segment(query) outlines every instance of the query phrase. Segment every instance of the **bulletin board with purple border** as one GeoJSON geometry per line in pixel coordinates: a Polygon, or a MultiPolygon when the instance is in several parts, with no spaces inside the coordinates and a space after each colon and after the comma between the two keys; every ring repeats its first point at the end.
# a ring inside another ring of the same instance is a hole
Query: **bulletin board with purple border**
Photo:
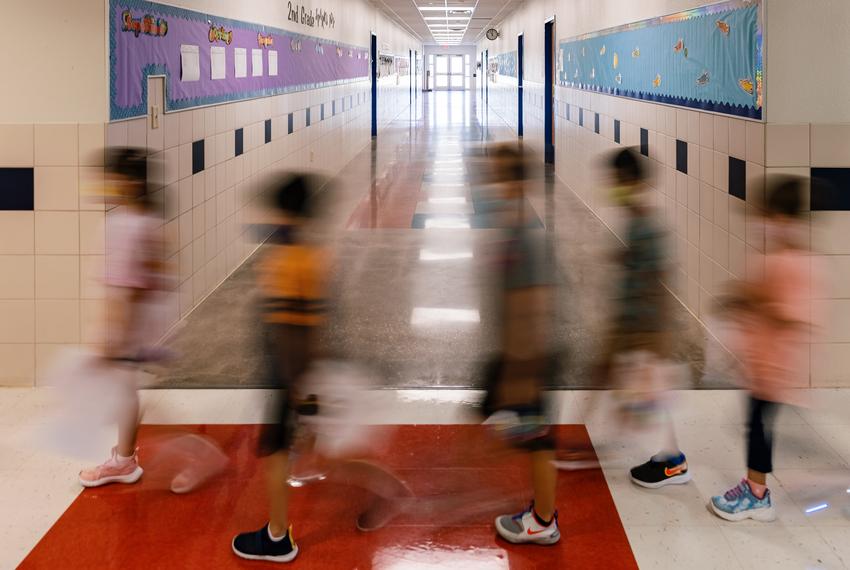
{"type": "Polygon", "coordinates": [[[253,23],[244,22],[142,0],[109,0],[110,120],[120,120],[147,115],[147,77],[166,76],[165,111],[172,111],[334,85],[368,78],[370,67],[368,48],[348,45],[253,23]]]}

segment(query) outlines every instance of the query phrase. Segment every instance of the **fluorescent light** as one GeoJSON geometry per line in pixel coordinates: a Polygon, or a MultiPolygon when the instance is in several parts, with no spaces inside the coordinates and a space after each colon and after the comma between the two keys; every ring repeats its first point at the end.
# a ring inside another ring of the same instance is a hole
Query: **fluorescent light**
{"type": "Polygon", "coordinates": [[[428,325],[444,323],[480,323],[480,314],[478,310],[470,309],[434,308],[417,307],[413,309],[411,317],[411,324],[415,326],[428,325]]]}
{"type": "Polygon", "coordinates": [[[420,251],[420,261],[449,261],[454,260],[469,259],[473,258],[473,251],[462,250],[451,252],[438,252],[424,249],[420,251]]]}
{"type": "Polygon", "coordinates": [[[442,216],[437,217],[430,217],[425,220],[425,229],[470,229],[470,221],[466,218],[442,216]]]}
{"type": "Polygon", "coordinates": [[[474,9],[465,7],[456,7],[442,6],[440,7],[418,7],[420,11],[426,12],[424,11],[434,12],[438,11],[449,12],[461,12],[472,13],[474,9]]]}
{"type": "Polygon", "coordinates": [[[827,509],[830,506],[826,503],[824,503],[812,507],[805,510],[805,514],[810,514],[816,512],[827,509]]]}
{"type": "Polygon", "coordinates": [[[435,204],[466,204],[467,202],[466,198],[461,196],[453,196],[451,197],[434,197],[428,199],[428,203],[435,204]]]}

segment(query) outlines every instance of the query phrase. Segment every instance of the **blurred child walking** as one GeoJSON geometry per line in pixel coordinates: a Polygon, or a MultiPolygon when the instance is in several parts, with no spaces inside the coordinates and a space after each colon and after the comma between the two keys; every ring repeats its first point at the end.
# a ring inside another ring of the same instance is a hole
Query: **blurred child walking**
{"type": "Polygon", "coordinates": [[[671,349],[670,295],[663,287],[668,268],[665,232],[648,200],[644,185],[648,175],[639,155],[634,149],[626,148],[612,155],[610,166],[614,182],[613,198],[626,215],[625,248],[620,257],[620,270],[614,316],[607,346],[600,365],[601,376],[609,378],[622,398],[620,409],[625,420],[639,422],[656,415],[660,420],[663,436],[660,451],[645,463],[630,469],[631,482],[644,487],[658,488],[671,484],[687,483],[691,478],[685,455],[679,450],[667,399],[673,380],[669,361],[671,349]]]}
{"type": "Polygon", "coordinates": [[[553,465],[555,444],[542,392],[554,375],[556,360],[551,342],[551,315],[554,303],[554,271],[547,255],[545,229],[531,227],[531,206],[526,203],[524,186],[527,175],[523,156],[519,149],[506,145],[493,150],[495,189],[490,204],[494,222],[506,232],[498,257],[497,277],[500,281],[497,293],[501,325],[500,350],[484,369],[486,395],[481,409],[487,420],[508,443],[529,453],[534,498],[528,509],[515,515],[504,515],[496,518],[495,527],[501,537],[513,543],[554,544],[560,540],[556,506],[557,469],[553,465]]]}
{"type": "Polygon", "coordinates": [[[138,364],[151,359],[151,348],[156,339],[152,338],[149,321],[157,293],[162,290],[165,283],[162,242],[159,233],[162,221],[156,216],[147,192],[147,155],[144,149],[118,148],[108,150],[106,160],[106,176],[107,198],[116,208],[107,215],[106,231],[107,239],[106,272],[105,279],[107,302],[106,346],[98,365],[108,369],[115,382],[123,383],[120,409],[116,411],[119,427],[118,443],[108,460],[100,465],[81,471],[78,479],[84,487],[95,487],[111,483],[136,483],[144,473],[138,459],[136,442],[139,420],[139,401],[136,382],[138,364]]]}
{"type": "Polygon", "coordinates": [[[710,507],[717,516],[734,522],[749,519],[771,521],[777,518],[766,476],[773,471],[773,423],[781,403],[795,403],[795,389],[806,385],[808,359],[805,349],[809,341],[813,322],[810,302],[816,277],[804,237],[806,226],[800,222],[803,211],[803,181],[793,177],[769,179],[763,212],[766,242],[763,275],[732,284],[731,291],[724,301],[729,316],[736,324],[739,332],[735,346],[742,364],[749,394],[748,402],[747,473],[740,483],[723,494],[711,498],[710,507]]]}

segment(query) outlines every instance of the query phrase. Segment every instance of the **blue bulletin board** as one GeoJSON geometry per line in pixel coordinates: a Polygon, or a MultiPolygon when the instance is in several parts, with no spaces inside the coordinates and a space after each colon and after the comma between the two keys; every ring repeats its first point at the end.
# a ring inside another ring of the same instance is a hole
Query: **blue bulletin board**
{"type": "Polygon", "coordinates": [[[563,86],[757,119],[762,119],[763,95],[763,43],[760,0],[733,0],[560,41],[558,57],[558,82],[563,86]]]}

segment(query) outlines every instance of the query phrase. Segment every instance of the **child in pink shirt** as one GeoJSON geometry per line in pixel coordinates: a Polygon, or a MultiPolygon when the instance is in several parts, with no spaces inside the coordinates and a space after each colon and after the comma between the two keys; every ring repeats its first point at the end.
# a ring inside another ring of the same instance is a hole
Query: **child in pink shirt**
{"type": "Polygon", "coordinates": [[[107,250],[106,254],[107,340],[99,365],[110,372],[115,382],[122,383],[121,409],[115,411],[119,424],[118,445],[112,449],[111,457],[100,465],[80,471],[79,483],[86,487],[96,487],[111,483],[133,484],[139,480],[143,472],[137,456],[136,439],[139,421],[139,398],[136,389],[136,370],[139,363],[150,359],[153,340],[149,322],[154,296],[164,285],[161,238],[158,232],[162,222],[154,215],[151,200],[147,193],[147,154],[144,149],[114,148],[107,153],[106,180],[109,200],[115,208],[108,213],[106,227],[107,250]]]}
{"type": "Polygon", "coordinates": [[[808,378],[806,351],[810,338],[812,285],[811,258],[802,238],[800,217],[803,212],[803,181],[789,176],[770,182],[764,210],[766,239],[765,270],[761,278],[736,283],[727,303],[730,314],[739,328],[735,344],[750,394],[747,451],[748,476],[723,495],[712,497],[710,507],[719,517],[732,521],[751,519],[770,522],[777,517],[765,479],[772,470],[772,426],[780,403],[795,403],[795,388],[804,387],[808,378]]]}

